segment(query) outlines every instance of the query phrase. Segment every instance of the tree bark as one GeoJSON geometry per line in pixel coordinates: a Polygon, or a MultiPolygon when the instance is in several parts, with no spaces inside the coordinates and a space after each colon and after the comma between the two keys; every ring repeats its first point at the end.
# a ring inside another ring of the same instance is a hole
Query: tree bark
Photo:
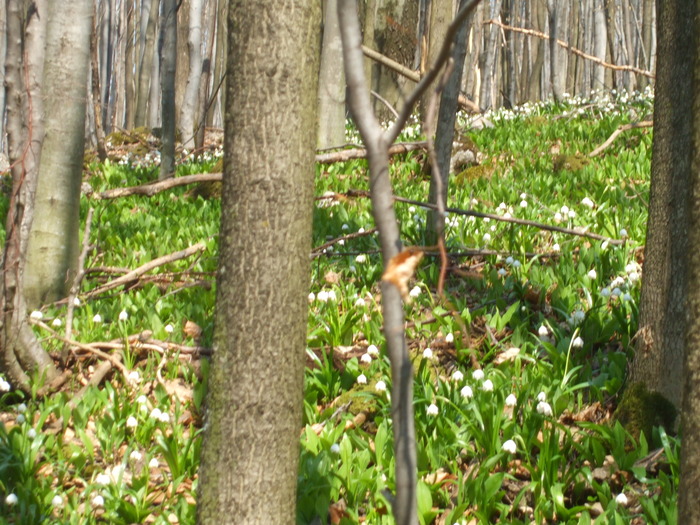
{"type": "MultiPolygon", "coordinates": [[[[489,24],[488,27],[483,52],[481,88],[480,90],[479,103],[481,109],[484,110],[494,107],[496,103],[496,98],[494,90],[498,49],[497,42],[499,30],[494,24],[489,24]]],[[[489,4],[484,6],[486,10],[490,8],[489,19],[496,18],[500,13],[501,0],[494,0],[489,4]]]]}
{"type": "Polygon", "coordinates": [[[162,94],[161,101],[162,107],[161,114],[162,118],[161,155],[159,181],[173,176],[175,171],[176,112],[175,103],[175,84],[177,53],[177,0],[163,0],[162,13],[162,46],[161,55],[162,73],[161,84],[162,94]]]}
{"type": "Polygon", "coordinates": [[[140,56],[138,72],[138,84],[136,92],[136,106],[134,118],[134,125],[138,127],[147,125],[147,112],[150,95],[151,80],[155,51],[156,22],[160,0],[143,0],[141,12],[141,43],[140,56]]]}
{"type": "Polygon", "coordinates": [[[320,5],[316,2],[293,2],[233,0],[229,5],[228,69],[236,73],[228,77],[223,191],[215,334],[199,480],[198,524],[294,524],[299,450],[299,430],[302,419],[304,353],[306,335],[314,177],[314,147],[316,142],[318,65],[320,42],[320,5]]]}
{"type": "Polygon", "coordinates": [[[196,115],[203,62],[202,53],[202,34],[203,0],[189,0],[190,11],[189,16],[188,46],[189,66],[187,83],[180,112],[178,126],[183,147],[190,149],[194,147],[196,115]]]}
{"type": "Polygon", "coordinates": [[[346,111],[345,96],[345,80],[343,68],[342,47],[338,19],[337,6],[338,0],[325,0],[324,5],[324,17],[322,46],[319,79],[319,93],[318,97],[319,111],[319,123],[317,148],[324,149],[341,146],[345,143],[345,115],[346,111]]]}
{"type": "Polygon", "coordinates": [[[692,21],[695,12],[693,2],[659,2],[657,24],[659,62],[657,69],[654,109],[654,137],[652,155],[650,199],[639,318],[639,327],[635,347],[636,353],[631,366],[630,382],[644,382],[648,389],[662,394],[678,408],[681,402],[683,348],[686,314],[688,235],[687,225],[689,210],[688,194],[690,183],[693,122],[692,118],[693,80],[687,69],[692,56],[694,37],[692,21]]]}
{"type": "MultiPolygon", "coordinates": [[[[422,62],[425,69],[430,68],[435,61],[440,51],[446,30],[452,20],[454,13],[452,0],[431,0],[429,4],[428,13],[427,56],[423,58],[422,62]]],[[[421,101],[419,106],[420,114],[420,122],[425,123],[430,100],[433,94],[432,90],[428,90],[421,101]]]]}

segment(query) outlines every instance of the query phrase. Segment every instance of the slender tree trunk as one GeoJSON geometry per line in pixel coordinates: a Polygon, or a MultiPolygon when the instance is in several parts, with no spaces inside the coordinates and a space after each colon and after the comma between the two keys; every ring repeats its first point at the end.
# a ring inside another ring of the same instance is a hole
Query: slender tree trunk
{"type": "Polygon", "coordinates": [[[126,0],[126,23],[125,66],[124,71],[125,75],[124,80],[124,121],[122,125],[127,129],[132,129],[134,125],[134,117],[135,103],[134,105],[135,89],[134,60],[136,48],[135,20],[136,4],[136,0],[126,0]]]}
{"type": "Polygon", "coordinates": [[[318,148],[322,149],[340,146],[345,143],[345,80],[343,68],[342,47],[338,20],[337,5],[337,0],[325,0],[323,34],[319,79],[319,113],[318,148]]]}
{"type": "MultiPolygon", "coordinates": [[[[643,61],[640,66],[651,72],[653,65],[652,61],[653,49],[653,19],[655,7],[655,0],[642,0],[642,11],[641,18],[642,27],[641,34],[641,48],[643,61]]],[[[644,76],[639,76],[639,88],[643,89],[648,85],[651,80],[644,76]]]]}
{"type": "Polygon", "coordinates": [[[214,51],[216,32],[216,0],[209,0],[206,4],[204,27],[206,27],[205,33],[209,36],[209,40],[203,55],[202,73],[199,85],[198,105],[196,115],[195,151],[201,151],[204,145],[205,135],[207,124],[207,115],[210,102],[212,71],[212,64],[214,56],[214,51]]]}
{"type": "Polygon", "coordinates": [[[227,24],[226,7],[227,3],[226,0],[218,0],[217,8],[216,35],[216,43],[213,52],[215,57],[213,77],[213,86],[212,97],[216,97],[219,103],[211,103],[208,111],[207,122],[208,126],[213,126],[217,125],[219,121],[217,117],[222,112],[221,108],[225,107],[225,89],[222,88],[225,74],[226,74],[226,32],[227,24]]]}
{"type": "Polygon", "coordinates": [[[161,161],[160,166],[159,181],[174,176],[175,166],[176,109],[175,104],[175,75],[177,56],[177,0],[163,0],[161,29],[162,33],[162,48],[161,53],[162,73],[162,95],[161,99],[162,109],[161,161]]]}
{"type": "MultiPolygon", "coordinates": [[[[602,60],[605,60],[607,47],[607,34],[606,21],[604,9],[603,0],[595,0],[594,9],[594,55],[602,60]]],[[[592,67],[594,71],[592,85],[593,90],[602,90],[605,86],[605,71],[603,66],[596,65],[592,67]]]]}
{"type": "Polygon", "coordinates": [[[316,2],[293,2],[232,0],[229,9],[229,70],[236,73],[228,76],[223,191],[215,334],[199,480],[198,524],[294,524],[299,452],[299,430],[302,419],[304,352],[306,342],[307,300],[310,267],[308,253],[311,240],[317,112],[317,91],[320,38],[320,4],[316,2]]]}
{"type": "Polygon", "coordinates": [[[550,69],[552,92],[554,99],[558,101],[563,100],[566,90],[567,67],[568,61],[567,52],[555,43],[557,39],[567,41],[566,26],[571,0],[548,0],[550,60],[550,69]]]}
{"type": "MultiPolygon", "coordinates": [[[[5,135],[6,92],[3,87],[5,82],[5,71],[4,67],[0,67],[0,152],[0,158],[6,146],[5,135]]],[[[2,1],[0,4],[0,64],[5,64],[5,60],[7,43],[7,7],[6,2],[2,1]]]]}
{"type": "MultiPolygon", "coordinates": [[[[499,29],[494,24],[489,24],[485,30],[487,32],[486,41],[483,51],[482,80],[479,100],[479,104],[482,110],[488,109],[495,106],[496,100],[494,89],[494,85],[496,85],[496,69],[498,48],[497,41],[499,34],[499,29]]],[[[493,0],[490,4],[483,6],[490,10],[489,17],[494,18],[498,17],[500,13],[501,0],[493,0]]]]}
{"type": "Polygon", "coordinates": [[[660,392],[678,408],[681,402],[683,345],[686,328],[686,303],[687,289],[686,272],[689,249],[687,231],[689,209],[688,194],[690,183],[693,122],[692,118],[693,78],[688,72],[688,57],[692,57],[694,36],[692,20],[695,12],[693,1],[659,2],[657,24],[659,60],[657,70],[654,109],[654,136],[652,156],[650,199],[639,317],[639,330],[636,337],[635,354],[630,373],[630,382],[643,382],[650,391],[660,392]]]}
{"type": "Polygon", "coordinates": [[[180,114],[178,126],[180,130],[181,140],[184,147],[190,149],[194,146],[196,108],[198,104],[199,86],[202,73],[202,26],[203,0],[189,0],[190,4],[188,43],[189,65],[189,74],[180,114]]]}
{"type": "Polygon", "coordinates": [[[175,106],[178,111],[182,108],[190,70],[190,55],[188,50],[188,46],[190,27],[189,21],[191,0],[181,0],[178,10],[177,30],[178,34],[177,43],[178,41],[175,89],[175,106]]]}
{"type": "Polygon", "coordinates": [[[94,138],[96,143],[98,155],[101,161],[106,160],[107,156],[105,145],[105,137],[100,100],[100,89],[99,68],[97,48],[97,44],[98,36],[97,32],[96,19],[93,19],[93,25],[90,42],[90,72],[91,100],[93,108],[92,117],[94,120],[94,138]]]}
{"type": "Polygon", "coordinates": [[[147,112],[150,95],[151,79],[153,72],[153,65],[155,52],[155,42],[156,22],[160,0],[143,0],[141,13],[142,19],[141,25],[142,39],[142,45],[138,71],[138,84],[136,92],[136,106],[134,120],[134,125],[138,127],[147,125],[147,112]]]}
{"type": "MultiPolygon", "coordinates": [[[[441,48],[446,30],[452,20],[454,13],[453,4],[453,0],[431,0],[429,4],[428,13],[427,56],[423,58],[423,69],[429,69],[435,61],[441,48]]],[[[428,91],[421,101],[419,109],[420,111],[420,122],[425,123],[427,110],[433,93],[432,89],[428,91]]]]}

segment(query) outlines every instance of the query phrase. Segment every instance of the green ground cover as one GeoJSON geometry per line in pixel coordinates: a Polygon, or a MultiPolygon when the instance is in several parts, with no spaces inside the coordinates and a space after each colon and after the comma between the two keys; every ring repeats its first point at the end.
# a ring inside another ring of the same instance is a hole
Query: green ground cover
{"type": "MultiPolygon", "coordinates": [[[[435,295],[439,262],[429,251],[417,271],[406,310],[409,345],[415,368],[415,408],[419,466],[418,504],[421,523],[674,523],[679,441],[658,427],[647,435],[631,435],[611,418],[624,378],[636,325],[648,199],[651,130],[629,130],[598,157],[586,157],[620,125],[651,114],[651,96],[615,94],[591,100],[570,99],[567,103],[532,105],[488,115],[495,126],[473,131],[463,119],[458,139],[477,154],[479,165],[454,176],[447,206],[554,225],[622,240],[621,244],[455,213],[446,216],[448,250],[452,256],[445,297],[435,295]]],[[[11,390],[0,397],[0,516],[9,523],[193,523],[207,361],[186,353],[187,346],[210,346],[213,328],[219,200],[187,196],[183,187],[148,198],[136,196],[106,201],[83,198],[82,217],[94,208],[88,275],[73,323],[73,338],[83,343],[128,342],[123,358],[128,374],[113,373],[97,388],[90,387],[74,409],[68,403],[99,365],[100,359],[81,351],[71,360],[75,377],[62,394],[40,400],[11,390]],[[124,270],[203,241],[205,252],[158,269],[158,278],[90,298],[88,292],[124,270]],[[159,352],[142,339],[185,345],[182,350],[159,352]]],[[[377,234],[353,236],[373,228],[369,199],[349,190],[368,190],[366,162],[361,160],[317,167],[314,219],[314,246],[328,245],[313,259],[299,478],[299,523],[339,522],[392,523],[390,504],[394,484],[390,400],[391,378],[381,331],[379,284],[381,269],[377,234]]],[[[129,158],[93,167],[88,181],[96,191],[146,182],[158,176],[150,160],[129,158]]],[[[395,195],[425,202],[429,181],[422,173],[423,153],[414,152],[391,159],[395,195]]],[[[397,201],[396,208],[405,245],[425,246],[426,209],[397,201]]],[[[66,305],[44,307],[41,322],[56,328],[65,321],[66,305]]],[[[182,164],[178,175],[210,170],[217,159],[216,155],[182,164]]],[[[44,345],[58,353],[64,345],[38,325],[44,345]]],[[[408,129],[401,140],[419,139],[419,131],[408,129]]]]}

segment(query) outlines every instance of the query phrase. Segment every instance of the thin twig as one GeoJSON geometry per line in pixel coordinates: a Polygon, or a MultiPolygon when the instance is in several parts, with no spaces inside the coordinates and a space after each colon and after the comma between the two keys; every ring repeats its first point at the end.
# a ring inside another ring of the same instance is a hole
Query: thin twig
{"type": "Polygon", "coordinates": [[[610,146],[622,132],[632,129],[642,128],[653,127],[653,121],[640,121],[640,122],[624,124],[619,126],[610,136],[606,141],[589,153],[588,157],[594,157],[598,155],[610,146]]]}
{"type": "Polygon", "coordinates": [[[324,255],[324,250],[342,241],[363,237],[375,234],[378,231],[377,228],[373,228],[362,232],[356,232],[348,234],[344,236],[333,239],[313,249],[310,257],[315,258],[324,255]]]}

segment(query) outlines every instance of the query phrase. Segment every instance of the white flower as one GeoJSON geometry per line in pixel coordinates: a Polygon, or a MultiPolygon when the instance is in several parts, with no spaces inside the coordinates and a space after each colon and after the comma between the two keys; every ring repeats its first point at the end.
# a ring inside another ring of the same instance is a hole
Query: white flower
{"type": "Polygon", "coordinates": [[[502,450],[511,454],[515,454],[517,450],[517,446],[513,439],[508,439],[510,440],[505,441],[502,446],[502,450]]]}
{"type": "Polygon", "coordinates": [[[556,223],[560,223],[561,222],[563,218],[561,213],[560,212],[556,212],[554,215],[554,220],[556,223]]]}
{"type": "Polygon", "coordinates": [[[484,379],[485,375],[482,369],[477,369],[472,372],[472,378],[475,380],[479,381],[483,379],[484,379]]]}
{"type": "Polygon", "coordinates": [[[568,215],[569,218],[575,218],[576,216],[576,212],[573,210],[569,210],[568,215]]]}
{"type": "Polygon", "coordinates": [[[552,250],[555,252],[560,252],[560,245],[557,243],[556,243],[552,246],[552,250]]]}
{"type": "Polygon", "coordinates": [[[516,405],[517,401],[517,397],[512,393],[506,397],[505,401],[505,405],[509,407],[512,407],[516,405]]]}
{"type": "Polygon", "coordinates": [[[591,280],[595,280],[597,277],[597,273],[595,269],[591,269],[587,274],[587,275],[591,280]]]}
{"type": "Polygon", "coordinates": [[[528,205],[527,201],[525,200],[521,200],[520,205],[521,208],[526,208],[528,205]]]}
{"type": "Polygon", "coordinates": [[[366,230],[362,227],[361,226],[358,230],[358,233],[364,233],[365,231],[366,230]]]}
{"type": "Polygon", "coordinates": [[[569,320],[569,324],[576,326],[580,324],[585,318],[585,313],[582,309],[578,309],[574,311],[573,311],[569,320]]]}
{"type": "Polygon", "coordinates": [[[380,352],[377,346],[371,343],[365,352],[371,356],[378,356],[380,352]]]}
{"type": "Polygon", "coordinates": [[[165,332],[169,334],[172,334],[174,330],[174,328],[172,324],[167,324],[164,328],[165,332]]]}
{"type": "Polygon", "coordinates": [[[518,268],[521,267],[521,262],[517,259],[513,261],[513,266],[514,268],[518,268]]]}
{"type": "Polygon", "coordinates": [[[152,419],[156,419],[159,420],[162,415],[162,411],[158,408],[156,407],[151,411],[150,416],[152,419]]]}
{"type": "Polygon", "coordinates": [[[77,297],[75,297],[73,301],[74,306],[79,307],[81,304],[81,302],[79,298],[77,297]]]}
{"type": "Polygon", "coordinates": [[[141,405],[145,405],[148,401],[147,397],[143,394],[138,397],[137,396],[136,402],[141,405]]]}
{"type": "Polygon", "coordinates": [[[52,326],[58,328],[62,326],[62,322],[60,318],[55,318],[52,322],[52,326]]]}
{"type": "Polygon", "coordinates": [[[452,380],[457,381],[457,382],[462,381],[464,377],[462,372],[458,370],[456,370],[452,375],[452,380]]]}
{"type": "Polygon", "coordinates": [[[572,347],[575,348],[582,348],[584,344],[584,343],[583,339],[579,336],[577,336],[572,342],[572,347]]]}
{"type": "Polygon", "coordinates": [[[364,363],[368,364],[372,362],[372,357],[369,353],[365,353],[361,356],[360,360],[363,364],[364,363]]]}
{"type": "Polygon", "coordinates": [[[423,352],[422,355],[424,359],[432,359],[433,357],[433,353],[431,349],[432,348],[426,347],[423,352]]]}
{"type": "Polygon", "coordinates": [[[349,225],[345,223],[341,226],[341,230],[344,231],[350,230],[349,229],[349,225]]]}
{"type": "Polygon", "coordinates": [[[455,340],[454,339],[453,333],[449,332],[445,337],[445,342],[450,343],[451,343],[455,340]]]}
{"type": "Polygon", "coordinates": [[[620,237],[624,238],[628,237],[628,233],[626,229],[625,228],[621,228],[619,232],[620,237]]]}
{"type": "Polygon", "coordinates": [[[340,447],[337,443],[333,443],[330,448],[330,452],[334,454],[339,454],[340,452],[340,447]]]}
{"type": "Polygon", "coordinates": [[[18,413],[22,413],[26,412],[27,408],[26,404],[24,403],[20,403],[16,408],[16,409],[18,413]]]}
{"type": "Polygon", "coordinates": [[[527,194],[524,192],[522,192],[519,197],[524,200],[525,199],[527,198],[527,194]]]}
{"type": "Polygon", "coordinates": [[[565,215],[569,213],[570,209],[565,205],[564,205],[560,208],[560,212],[565,215]]]}
{"type": "Polygon", "coordinates": [[[432,403],[426,408],[427,415],[432,416],[437,416],[439,412],[438,406],[433,403],[432,403]]]}
{"type": "Polygon", "coordinates": [[[333,302],[337,301],[337,297],[335,292],[334,290],[330,290],[329,292],[328,290],[328,300],[333,302]]]}
{"type": "Polygon", "coordinates": [[[362,263],[366,262],[366,255],[362,254],[356,256],[355,261],[358,263],[362,263]]]}
{"type": "Polygon", "coordinates": [[[149,468],[154,469],[152,468],[157,468],[159,467],[159,463],[157,459],[158,458],[152,457],[148,464],[149,468]]]}
{"type": "Polygon", "coordinates": [[[416,209],[415,206],[409,206],[408,211],[410,213],[415,213],[416,209]]]}
{"type": "Polygon", "coordinates": [[[489,242],[491,241],[491,236],[488,232],[484,234],[482,238],[484,242],[488,243],[489,242]]]}
{"type": "Polygon", "coordinates": [[[462,397],[467,398],[472,398],[473,396],[473,391],[471,387],[467,385],[461,389],[460,394],[462,397]]]}
{"type": "Polygon", "coordinates": [[[362,385],[367,384],[367,378],[364,374],[360,374],[357,378],[357,383],[362,385]]]}
{"type": "Polygon", "coordinates": [[[595,205],[593,201],[588,197],[584,197],[581,202],[581,204],[590,208],[594,208],[595,205]]]}
{"type": "Polygon", "coordinates": [[[640,277],[638,273],[636,272],[631,272],[630,274],[629,272],[628,278],[632,284],[638,281],[640,277]]]}
{"type": "Polygon", "coordinates": [[[500,268],[497,273],[498,273],[498,275],[502,277],[507,275],[507,271],[503,268],[500,268]]]}
{"type": "Polygon", "coordinates": [[[625,301],[631,301],[632,299],[632,298],[631,294],[627,293],[624,293],[622,296],[622,300],[625,301]]]}
{"type": "Polygon", "coordinates": [[[0,392],[9,392],[11,388],[11,385],[5,379],[1,378],[0,379],[0,392]]]}
{"type": "Polygon", "coordinates": [[[25,422],[26,419],[24,415],[22,414],[18,414],[16,418],[16,422],[17,424],[21,424],[25,422]]]}
{"type": "Polygon", "coordinates": [[[539,402],[545,402],[546,400],[546,393],[542,391],[540,392],[539,392],[536,398],[539,402]]]}
{"type": "Polygon", "coordinates": [[[548,417],[553,415],[553,413],[551,405],[545,401],[540,401],[537,405],[536,409],[538,413],[548,417]]]}
{"type": "Polygon", "coordinates": [[[327,302],[329,298],[329,294],[327,291],[323,290],[321,292],[320,290],[316,296],[317,300],[321,302],[327,302]]]}
{"type": "Polygon", "coordinates": [[[138,424],[138,423],[137,419],[133,416],[129,416],[126,421],[126,424],[127,428],[135,428],[138,424]]]}
{"type": "Polygon", "coordinates": [[[549,330],[547,326],[543,324],[538,328],[538,335],[541,337],[545,337],[549,334],[549,330]]]}
{"type": "Polygon", "coordinates": [[[120,322],[121,321],[126,321],[128,318],[128,313],[124,310],[122,310],[119,314],[118,318],[120,322]]]}
{"type": "Polygon", "coordinates": [[[129,373],[127,377],[128,381],[132,383],[139,383],[141,380],[139,372],[135,370],[134,370],[130,372],[129,373]]]}
{"type": "Polygon", "coordinates": [[[358,297],[355,302],[355,307],[362,308],[366,306],[366,303],[363,297],[358,297]]]}
{"type": "Polygon", "coordinates": [[[159,418],[158,418],[160,422],[166,423],[170,421],[170,416],[168,412],[161,412],[161,414],[159,418]]]}
{"type": "Polygon", "coordinates": [[[379,380],[375,385],[375,390],[378,392],[384,392],[387,390],[387,386],[385,382],[383,380],[379,380]]]}
{"type": "Polygon", "coordinates": [[[33,439],[36,438],[37,433],[35,429],[34,428],[30,428],[27,432],[27,436],[29,439],[33,439]]]}
{"type": "Polygon", "coordinates": [[[492,381],[490,379],[486,379],[483,383],[482,386],[482,390],[486,392],[490,392],[493,391],[494,386],[492,381]]]}
{"type": "Polygon", "coordinates": [[[610,297],[611,293],[610,289],[608,287],[604,287],[601,291],[601,296],[606,297],[610,297]]]}
{"type": "Polygon", "coordinates": [[[95,479],[95,483],[101,485],[108,485],[111,483],[111,479],[109,475],[105,473],[102,473],[97,475],[95,479]]]}
{"type": "Polygon", "coordinates": [[[514,262],[514,258],[512,256],[508,256],[505,260],[506,264],[508,265],[512,265],[514,262]]]}
{"type": "Polygon", "coordinates": [[[619,493],[615,498],[616,503],[617,503],[622,506],[626,506],[628,503],[628,499],[624,493],[619,493]]]}
{"type": "Polygon", "coordinates": [[[35,320],[39,320],[43,319],[43,314],[41,311],[35,310],[31,312],[30,317],[31,319],[35,320]]]}
{"type": "Polygon", "coordinates": [[[410,290],[409,295],[410,297],[415,298],[419,297],[421,293],[421,289],[420,287],[416,285],[410,290]]]}
{"type": "Polygon", "coordinates": [[[104,506],[104,497],[98,494],[92,499],[91,503],[93,507],[100,508],[104,506]]]}
{"type": "Polygon", "coordinates": [[[13,493],[11,493],[6,496],[5,500],[5,504],[9,506],[13,506],[17,504],[18,502],[18,497],[13,493]]]}
{"type": "Polygon", "coordinates": [[[93,322],[96,323],[101,323],[102,321],[101,315],[99,314],[95,314],[93,317],[93,322]]]}
{"type": "Polygon", "coordinates": [[[501,202],[498,207],[497,209],[500,210],[506,210],[507,208],[507,206],[505,202],[501,202]]]}
{"type": "Polygon", "coordinates": [[[132,450],[129,456],[131,460],[135,461],[139,461],[142,459],[142,455],[140,451],[136,450],[132,450]]]}

